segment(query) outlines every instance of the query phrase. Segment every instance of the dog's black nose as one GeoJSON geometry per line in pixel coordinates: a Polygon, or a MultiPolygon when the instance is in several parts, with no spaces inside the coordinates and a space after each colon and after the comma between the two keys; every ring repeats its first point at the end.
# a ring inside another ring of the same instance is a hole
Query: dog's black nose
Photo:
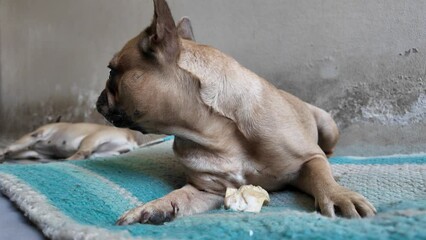
{"type": "Polygon", "coordinates": [[[103,90],[98,98],[98,99],[96,103],[96,108],[99,113],[105,116],[108,112],[108,99],[107,95],[106,90],[103,90]]]}

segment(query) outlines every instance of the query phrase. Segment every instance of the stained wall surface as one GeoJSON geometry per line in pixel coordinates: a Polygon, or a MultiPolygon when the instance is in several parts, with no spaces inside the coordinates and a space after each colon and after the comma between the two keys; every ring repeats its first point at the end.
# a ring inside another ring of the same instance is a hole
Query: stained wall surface
{"type": "MultiPolygon", "coordinates": [[[[192,19],[196,41],[214,46],[234,57],[243,65],[285,90],[332,113],[341,131],[341,140],[336,150],[337,154],[363,155],[425,152],[426,142],[426,2],[413,0],[351,0],[347,1],[325,0],[321,1],[259,0],[234,1],[220,0],[169,0],[176,21],[183,16],[188,16],[192,19]]],[[[106,66],[111,57],[128,40],[148,25],[152,17],[153,6],[150,0],[0,0],[0,135],[13,138],[44,123],[51,122],[59,116],[66,121],[79,121],[104,122],[94,109],[94,103],[106,80],[108,73],[106,66]]]]}

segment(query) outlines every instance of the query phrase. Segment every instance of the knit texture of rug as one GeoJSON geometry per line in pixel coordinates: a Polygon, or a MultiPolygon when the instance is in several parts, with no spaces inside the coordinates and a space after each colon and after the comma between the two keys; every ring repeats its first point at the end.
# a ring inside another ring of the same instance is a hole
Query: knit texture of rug
{"type": "Polygon", "coordinates": [[[12,200],[23,211],[25,215],[39,227],[47,237],[55,239],[241,239],[426,239],[426,155],[397,156],[368,158],[338,157],[330,159],[336,180],[341,184],[364,195],[374,204],[379,213],[374,217],[363,219],[326,218],[315,212],[313,198],[301,193],[290,191],[271,193],[271,202],[258,213],[239,213],[228,210],[220,209],[201,214],[179,218],[174,221],[158,226],[137,224],[128,226],[114,226],[115,221],[126,211],[143,203],[163,196],[171,191],[184,185],[185,180],[182,169],[171,151],[171,140],[158,145],[140,149],[132,153],[115,157],[86,160],[24,165],[4,164],[0,166],[0,190],[12,200]]]}

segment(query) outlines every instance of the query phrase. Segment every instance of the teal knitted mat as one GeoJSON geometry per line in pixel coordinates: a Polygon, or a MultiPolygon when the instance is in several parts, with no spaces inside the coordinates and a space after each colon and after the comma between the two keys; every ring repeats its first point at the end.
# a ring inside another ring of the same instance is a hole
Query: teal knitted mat
{"type": "Polygon", "coordinates": [[[343,185],[364,195],[376,206],[378,213],[376,217],[364,219],[325,218],[314,211],[312,198],[302,193],[291,191],[272,193],[270,205],[263,208],[261,213],[239,213],[221,209],[187,217],[183,217],[161,226],[145,225],[115,226],[114,222],[126,211],[143,203],[163,196],[174,189],[184,185],[183,171],[173,154],[170,141],[161,144],[116,157],[93,159],[89,160],[20,165],[10,164],[0,165],[0,190],[12,200],[43,232],[47,237],[57,239],[227,239],[426,239],[426,155],[415,155],[366,158],[338,157],[330,159],[336,179],[343,185]]]}

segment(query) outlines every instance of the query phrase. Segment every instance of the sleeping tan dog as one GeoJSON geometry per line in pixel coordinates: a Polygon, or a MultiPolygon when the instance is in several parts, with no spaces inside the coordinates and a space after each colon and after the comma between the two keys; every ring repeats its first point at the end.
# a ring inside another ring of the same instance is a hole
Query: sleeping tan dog
{"type": "Polygon", "coordinates": [[[124,225],[139,222],[143,223],[160,224],[180,216],[195,214],[220,207],[227,187],[237,188],[246,184],[258,185],[270,191],[282,190],[285,186],[293,186],[313,196],[317,207],[324,215],[334,217],[336,213],[349,218],[367,217],[375,215],[375,209],[363,196],[341,186],[334,180],[326,155],[331,154],[338,139],[338,129],[329,114],[277,88],[242,66],[232,58],[214,48],[196,43],[193,38],[190,22],[185,18],[176,26],[167,4],[164,0],[154,0],[155,12],[152,24],[136,37],[132,39],[114,56],[109,65],[111,72],[105,88],[97,102],[98,111],[116,126],[127,127],[144,132],[176,135],[173,150],[186,169],[188,184],[159,199],[147,203],[125,213],[116,223],[124,225]]]}
{"type": "Polygon", "coordinates": [[[3,150],[0,149],[0,162],[6,157],[10,159],[63,159],[65,158],[69,160],[82,159],[93,157],[117,155],[135,149],[143,140],[142,134],[131,130],[90,123],[63,123],[53,123],[45,125],[32,132],[25,135],[7,147],[3,150]]]}

